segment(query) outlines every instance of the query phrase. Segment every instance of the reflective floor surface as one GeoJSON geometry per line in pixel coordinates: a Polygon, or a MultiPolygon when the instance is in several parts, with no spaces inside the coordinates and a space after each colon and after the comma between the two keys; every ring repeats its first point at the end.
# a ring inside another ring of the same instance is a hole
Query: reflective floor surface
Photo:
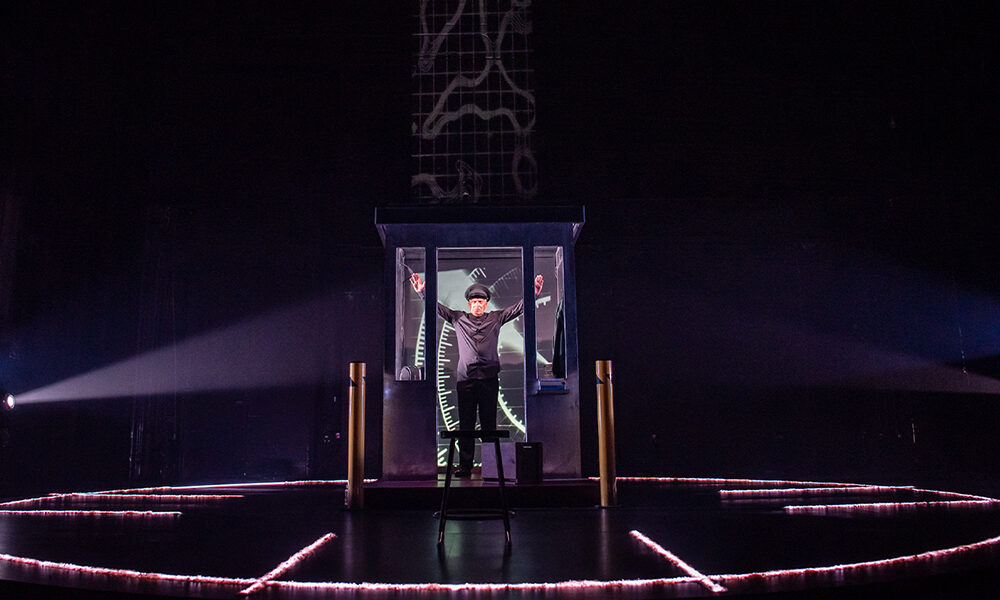
{"type": "MultiPolygon", "coordinates": [[[[396,483],[379,492],[377,507],[346,511],[341,482],[299,482],[225,485],[61,494],[0,504],[0,597],[129,598],[164,596],[203,598],[423,598],[444,595],[461,598],[653,598],[715,596],[768,597],[882,597],[886,594],[923,598],[960,598],[962,589],[1000,588],[995,575],[1000,564],[1000,501],[991,498],[899,486],[716,479],[620,479],[617,507],[539,505],[529,499],[545,497],[545,484],[524,495],[513,489],[512,544],[505,544],[501,521],[448,521],[444,545],[437,545],[438,522],[425,499],[440,496],[437,485],[396,483]]],[[[464,482],[467,502],[495,505],[496,483],[464,482]]],[[[551,482],[578,493],[589,501],[596,482],[551,482]]]]}

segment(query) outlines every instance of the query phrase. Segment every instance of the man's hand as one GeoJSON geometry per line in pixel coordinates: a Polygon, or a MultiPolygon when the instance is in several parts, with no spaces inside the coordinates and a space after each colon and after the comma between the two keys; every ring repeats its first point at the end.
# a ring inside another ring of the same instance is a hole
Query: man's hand
{"type": "MultiPolygon", "coordinates": [[[[410,278],[411,284],[415,292],[419,294],[423,292],[426,284],[422,281],[418,273],[414,272],[410,278]]],[[[538,284],[536,283],[536,289],[538,284]]]]}
{"type": "Polygon", "coordinates": [[[537,275],[534,281],[535,294],[536,298],[541,292],[543,285],[544,281],[542,275],[537,275]]]}

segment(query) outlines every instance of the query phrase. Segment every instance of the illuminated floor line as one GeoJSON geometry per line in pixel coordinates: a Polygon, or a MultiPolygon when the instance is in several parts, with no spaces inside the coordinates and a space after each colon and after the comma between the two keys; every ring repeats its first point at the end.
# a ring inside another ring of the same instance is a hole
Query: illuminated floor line
{"type": "Polygon", "coordinates": [[[800,505],[790,505],[783,508],[784,512],[788,514],[834,515],[859,514],[890,515],[902,512],[912,512],[920,510],[941,509],[975,509],[1000,508],[1000,501],[987,499],[989,500],[959,500],[951,501],[862,503],[850,504],[800,505]]]}
{"type": "Polygon", "coordinates": [[[71,510],[0,510],[0,515],[27,516],[54,517],[106,517],[110,516],[119,517],[169,517],[174,518],[182,516],[182,513],[178,511],[118,511],[96,510],[89,511],[71,510]]]}
{"type": "Polygon", "coordinates": [[[38,504],[48,501],[58,500],[73,495],[71,494],[50,494],[46,496],[28,498],[0,503],[0,507],[9,506],[18,506],[38,504]]]}
{"type": "MultiPolygon", "coordinates": [[[[664,578],[608,581],[580,580],[540,583],[477,583],[455,584],[421,583],[374,583],[271,581],[267,586],[272,589],[307,590],[332,592],[347,591],[356,593],[373,592],[469,592],[473,594],[498,591],[563,592],[634,590],[655,590],[688,584],[701,585],[694,577],[664,578]]],[[[848,584],[850,573],[861,572],[867,579],[873,569],[901,565],[916,567],[1000,546],[1000,536],[969,544],[940,550],[871,561],[814,567],[733,574],[715,574],[707,577],[727,585],[735,591],[743,584],[756,584],[767,586],[767,581],[781,581],[788,583],[798,578],[801,582],[807,578],[815,588],[815,575],[830,575],[830,583],[848,584]]],[[[245,587],[253,584],[258,580],[195,575],[180,575],[83,566],[0,554],[0,560],[36,569],[43,568],[132,580],[159,581],[245,587]]]]}
{"type": "Polygon", "coordinates": [[[307,557],[316,551],[320,547],[337,536],[332,533],[327,533],[309,545],[302,549],[280,564],[274,569],[255,581],[252,585],[240,591],[240,595],[249,595],[258,591],[267,585],[271,581],[279,577],[307,557]]]}
{"type": "MultiPolygon", "coordinates": [[[[130,495],[155,497],[164,498],[169,500],[187,498],[194,500],[203,498],[212,499],[238,498],[243,496],[239,494],[200,495],[196,494],[181,495],[175,494],[158,494],[158,492],[171,492],[183,490],[214,489],[223,489],[243,487],[287,487],[335,485],[347,485],[347,479],[341,480],[303,480],[259,482],[241,482],[221,484],[201,484],[182,486],[164,486],[116,489],[90,492],[53,493],[43,496],[14,500],[0,503],[0,507],[30,505],[76,497],[121,497],[130,495]]],[[[375,483],[379,479],[365,479],[364,483],[375,483]]]]}
{"type": "Polygon", "coordinates": [[[916,489],[912,486],[858,486],[828,487],[783,488],[748,489],[732,490],[719,490],[719,494],[724,498],[752,498],[806,496],[851,495],[884,493],[901,491],[912,492],[916,489]]]}
{"type": "Polygon", "coordinates": [[[989,497],[954,492],[933,490],[915,488],[914,492],[931,494],[943,497],[963,499],[968,500],[991,501],[995,502],[999,500],[989,497]]]}
{"type": "MultiPolygon", "coordinates": [[[[914,554],[857,563],[733,574],[720,574],[706,576],[728,586],[731,591],[747,592],[765,586],[769,591],[870,582],[874,570],[906,567],[912,573],[921,568],[947,566],[953,560],[958,560],[986,551],[1000,551],[1000,536],[964,545],[914,554]],[[860,579],[854,579],[853,574],[859,574],[860,579]]],[[[688,577],[603,581],[582,580],[541,583],[491,583],[473,584],[304,582],[275,580],[268,583],[268,588],[276,592],[288,588],[294,595],[298,590],[366,592],[461,592],[475,595],[479,592],[531,591],[575,594],[580,591],[616,592],[620,590],[662,592],[664,587],[701,586],[699,579],[688,577]]],[[[32,570],[44,569],[114,578],[135,582],[165,582],[226,587],[235,592],[259,580],[195,575],[180,575],[88,566],[48,561],[0,553],[0,562],[26,567],[32,570]]],[[[697,483],[709,481],[733,485],[753,481],[770,483],[774,480],[720,479],[696,479],[697,483]]],[[[687,483],[692,479],[663,478],[641,478],[647,480],[687,483]]],[[[930,490],[917,490],[923,492],[964,497],[968,495],[930,490]]],[[[859,485],[820,482],[833,487],[859,485]]],[[[977,496],[991,503],[1000,503],[997,499],[977,496]]]]}
{"type": "Polygon", "coordinates": [[[226,495],[213,495],[141,494],[115,494],[93,493],[75,493],[71,494],[60,494],[1,503],[0,506],[14,506],[56,504],[69,503],[92,504],[96,502],[107,503],[115,502],[120,503],[132,502],[149,504],[166,503],[179,503],[206,502],[241,498],[245,496],[236,494],[226,495]]]}
{"type": "MultiPolygon", "coordinates": [[[[710,478],[654,477],[650,476],[640,477],[620,476],[615,479],[619,482],[641,482],[664,483],[709,485],[763,485],[786,486],[792,485],[801,486],[830,487],[864,487],[864,484],[829,482],[786,480],[710,478]]],[[[590,480],[599,481],[601,477],[589,477],[590,480]]]]}
{"type": "Polygon", "coordinates": [[[90,566],[42,560],[0,553],[0,561],[6,562],[35,569],[49,569],[121,579],[149,581],[166,581],[170,582],[217,585],[240,586],[252,584],[254,579],[218,577],[211,576],[170,574],[90,566]]]}
{"type": "Polygon", "coordinates": [[[355,594],[367,592],[378,593],[380,598],[385,592],[402,593],[448,593],[468,592],[476,599],[484,593],[497,592],[546,592],[570,592],[576,597],[581,592],[595,591],[616,592],[624,589],[629,591],[687,585],[700,589],[699,581],[690,577],[671,578],[603,581],[593,580],[572,580],[556,582],[494,583],[473,583],[451,584],[432,583],[320,582],[274,581],[269,584],[271,588],[288,589],[295,591],[307,590],[318,592],[351,592],[355,594]]]}
{"type": "Polygon", "coordinates": [[[193,501],[216,500],[224,500],[240,498],[244,498],[243,494],[162,494],[128,493],[115,494],[103,493],[75,493],[64,496],[73,499],[77,498],[92,499],[105,499],[112,498],[117,500],[121,499],[128,500],[140,500],[153,499],[165,502],[178,502],[193,501]]]}
{"type": "Polygon", "coordinates": [[[679,568],[689,575],[697,579],[700,584],[714,593],[720,593],[728,591],[725,587],[720,585],[695,569],[678,557],[655,542],[637,530],[633,530],[628,533],[635,538],[679,568]]]}
{"type": "MultiPolygon", "coordinates": [[[[345,479],[336,480],[301,480],[254,482],[237,482],[218,484],[197,484],[181,486],[168,486],[128,488],[95,492],[95,494],[110,494],[165,492],[184,490],[240,488],[265,487],[287,487],[335,485],[345,485],[349,482],[345,479]]],[[[364,483],[374,483],[379,479],[364,479],[364,483]]]]}
{"type": "Polygon", "coordinates": [[[837,584],[845,584],[849,582],[847,575],[860,571],[866,578],[875,569],[902,566],[914,567],[939,564],[945,560],[1000,546],[1000,537],[993,537],[973,543],[915,554],[855,563],[850,563],[818,567],[810,567],[739,574],[715,574],[710,577],[732,586],[755,580],[787,580],[806,577],[813,579],[819,574],[830,575],[837,584]]]}

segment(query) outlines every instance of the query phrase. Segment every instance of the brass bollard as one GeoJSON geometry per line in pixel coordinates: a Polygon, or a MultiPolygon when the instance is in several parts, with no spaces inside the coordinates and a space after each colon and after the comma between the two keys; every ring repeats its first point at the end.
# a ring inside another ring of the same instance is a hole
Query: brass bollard
{"type": "Polygon", "coordinates": [[[617,505],[614,424],[613,389],[612,361],[608,360],[596,361],[598,415],[600,486],[601,506],[606,507],[617,505]]]}
{"type": "Polygon", "coordinates": [[[348,477],[345,502],[347,509],[363,509],[364,501],[363,490],[364,478],[364,441],[365,419],[365,362],[351,362],[350,367],[348,453],[348,477]]]}

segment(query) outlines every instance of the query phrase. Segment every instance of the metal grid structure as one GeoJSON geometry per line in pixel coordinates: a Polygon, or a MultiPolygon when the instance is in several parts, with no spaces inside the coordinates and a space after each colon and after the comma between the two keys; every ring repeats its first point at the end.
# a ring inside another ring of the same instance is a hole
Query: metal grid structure
{"type": "Polygon", "coordinates": [[[413,172],[411,186],[413,200],[428,202],[477,202],[531,199],[537,190],[537,169],[531,143],[535,127],[535,102],[529,38],[533,27],[530,15],[531,0],[478,0],[418,0],[417,31],[414,35],[412,141],[413,172]]]}

